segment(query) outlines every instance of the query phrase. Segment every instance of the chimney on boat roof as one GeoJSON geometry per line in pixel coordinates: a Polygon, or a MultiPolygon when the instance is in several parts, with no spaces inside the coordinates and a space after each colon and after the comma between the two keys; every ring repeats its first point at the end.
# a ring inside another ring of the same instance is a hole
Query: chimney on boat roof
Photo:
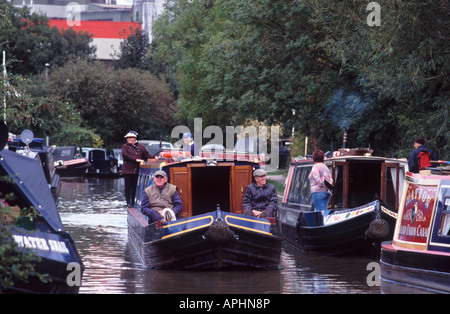
{"type": "Polygon", "coordinates": [[[348,134],[347,132],[348,128],[349,127],[345,127],[343,137],[343,144],[342,148],[347,148],[348,134]]]}

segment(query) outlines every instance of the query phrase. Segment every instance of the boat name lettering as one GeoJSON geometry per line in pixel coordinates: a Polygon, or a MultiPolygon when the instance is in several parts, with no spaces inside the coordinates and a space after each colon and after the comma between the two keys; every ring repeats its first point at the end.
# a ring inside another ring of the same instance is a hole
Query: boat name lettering
{"type": "Polygon", "coordinates": [[[416,227],[412,226],[408,224],[409,225],[403,226],[405,225],[400,226],[399,233],[401,235],[416,237],[427,238],[429,228],[424,228],[420,225],[416,227]]]}
{"type": "Polygon", "coordinates": [[[408,193],[406,196],[406,203],[405,201],[406,206],[407,206],[413,202],[420,202],[424,205],[425,209],[428,209],[429,204],[432,199],[434,199],[434,195],[431,195],[429,190],[419,187],[416,188],[408,191],[408,193]]]}
{"type": "Polygon", "coordinates": [[[47,240],[43,238],[26,236],[18,235],[13,235],[13,238],[17,244],[21,248],[36,249],[38,250],[69,254],[69,251],[64,241],[51,240],[47,240]]]}

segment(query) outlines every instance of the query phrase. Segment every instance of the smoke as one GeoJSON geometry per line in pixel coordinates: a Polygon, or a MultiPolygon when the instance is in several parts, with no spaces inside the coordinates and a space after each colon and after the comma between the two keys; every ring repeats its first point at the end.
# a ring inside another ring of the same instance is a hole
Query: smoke
{"type": "Polygon", "coordinates": [[[352,124],[359,119],[362,114],[369,108],[373,99],[370,95],[361,93],[354,90],[348,90],[341,88],[336,91],[327,104],[325,104],[325,115],[330,119],[333,124],[341,129],[345,129],[347,127],[351,127],[352,124]]]}

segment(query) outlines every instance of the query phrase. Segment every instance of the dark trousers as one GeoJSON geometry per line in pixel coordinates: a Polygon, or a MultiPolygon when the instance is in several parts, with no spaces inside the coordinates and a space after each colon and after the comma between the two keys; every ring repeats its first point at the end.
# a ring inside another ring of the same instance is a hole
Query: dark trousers
{"type": "Polygon", "coordinates": [[[137,183],[139,174],[123,174],[124,179],[125,183],[125,196],[128,208],[129,207],[134,207],[135,202],[136,190],[137,183]]]}

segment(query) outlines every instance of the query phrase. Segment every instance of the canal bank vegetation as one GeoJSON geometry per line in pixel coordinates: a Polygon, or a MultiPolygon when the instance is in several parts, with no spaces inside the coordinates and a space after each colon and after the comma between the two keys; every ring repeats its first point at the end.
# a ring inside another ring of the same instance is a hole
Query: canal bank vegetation
{"type": "Polygon", "coordinates": [[[178,0],[168,1],[165,13],[159,17],[154,28],[154,43],[157,47],[155,55],[175,67],[177,73],[179,114],[191,120],[195,117],[202,117],[204,124],[225,126],[242,123],[249,118],[270,124],[282,123],[288,135],[293,127],[317,146],[324,150],[337,149],[342,141],[344,129],[348,128],[350,146],[371,146],[378,155],[398,154],[406,158],[412,149],[413,139],[418,136],[425,137],[429,145],[438,151],[440,158],[450,158],[450,132],[448,118],[450,111],[450,25],[448,1],[378,1],[381,26],[369,26],[374,11],[368,7],[368,1],[286,0],[281,1],[265,0],[178,0]]]}
{"type": "Polygon", "coordinates": [[[169,138],[171,129],[178,124],[193,125],[194,118],[202,117],[204,126],[244,125],[248,121],[259,121],[267,125],[282,125],[284,137],[290,137],[293,127],[300,138],[308,137],[311,148],[334,150],[341,146],[344,130],[348,132],[348,146],[370,146],[376,155],[408,157],[412,149],[413,139],[419,136],[426,138],[427,144],[438,152],[440,159],[450,159],[450,129],[448,121],[450,114],[450,25],[448,1],[377,1],[378,9],[368,6],[368,1],[286,0],[281,1],[259,0],[168,0],[164,11],[155,22],[152,44],[139,30],[131,31],[118,54],[119,60],[109,68],[92,60],[94,52],[86,49],[90,34],[72,35],[73,41],[65,40],[66,51],[71,53],[76,46],[79,54],[58,52],[59,42],[47,39],[54,31],[45,26],[44,18],[15,9],[5,0],[0,2],[0,46],[7,49],[9,72],[20,76],[10,78],[22,98],[8,97],[8,127],[17,132],[27,124],[39,136],[49,135],[53,143],[71,145],[86,141],[98,146],[112,146],[123,142],[123,135],[131,128],[137,128],[141,138],[169,138]],[[32,37],[29,32],[42,39],[28,49],[34,52],[26,56],[13,49],[32,37]],[[37,21],[33,27],[14,26],[19,16],[24,21],[37,21]]]}

